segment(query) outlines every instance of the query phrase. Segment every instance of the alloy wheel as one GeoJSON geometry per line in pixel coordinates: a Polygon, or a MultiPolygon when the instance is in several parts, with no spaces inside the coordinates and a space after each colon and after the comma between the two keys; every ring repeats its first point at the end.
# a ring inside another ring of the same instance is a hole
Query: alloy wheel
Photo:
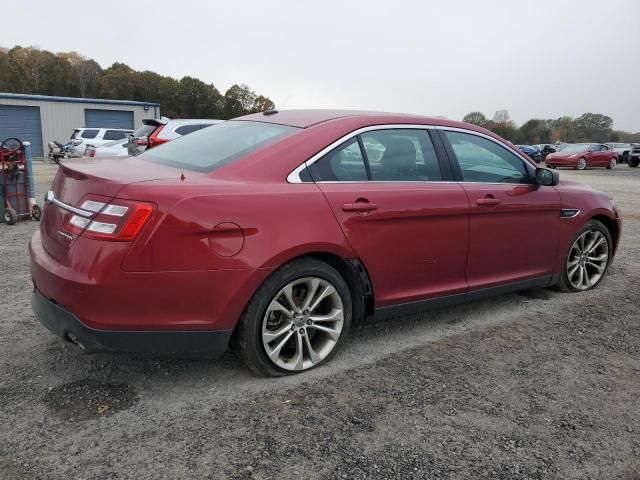
{"type": "Polygon", "coordinates": [[[327,280],[317,277],[305,277],[290,282],[273,297],[266,310],[262,323],[261,335],[264,348],[268,358],[280,368],[291,371],[299,371],[311,368],[326,358],[336,346],[342,332],[344,321],[344,310],[342,298],[335,287],[327,280]]]}
{"type": "Polygon", "coordinates": [[[584,170],[586,167],[586,159],[584,158],[580,158],[578,161],[577,166],[578,170],[584,170]]]}
{"type": "Polygon", "coordinates": [[[569,253],[567,261],[567,277],[572,287],[578,290],[586,290],[596,285],[600,280],[604,274],[608,264],[609,258],[609,245],[607,239],[603,233],[596,229],[588,230],[578,237],[574,242],[569,253]]]}
{"type": "Polygon", "coordinates": [[[615,158],[612,158],[609,163],[609,169],[614,169],[616,167],[617,163],[617,162],[615,158]]]}

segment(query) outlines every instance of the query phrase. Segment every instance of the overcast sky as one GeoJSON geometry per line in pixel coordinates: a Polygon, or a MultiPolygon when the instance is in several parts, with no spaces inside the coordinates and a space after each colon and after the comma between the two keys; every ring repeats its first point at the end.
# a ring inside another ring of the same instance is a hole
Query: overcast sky
{"type": "Polygon", "coordinates": [[[138,70],[148,69],[178,78],[188,74],[213,84],[222,92],[234,83],[245,83],[259,93],[270,96],[278,108],[348,108],[439,115],[456,120],[476,109],[490,117],[498,109],[507,109],[518,124],[530,118],[555,118],[562,115],[577,116],[587,111],[611,115],[616,129],[640,131],[640,0],[462,0],[436,1],[322,0],[317,2],[265,0],[201,1],[176,0],[85,2],[38,0],[9,0],[2,10],[3,21],[0,46],[35,45],[54,52],[75,50],[98,61],[104,68],[118,60],[138,70]]]}

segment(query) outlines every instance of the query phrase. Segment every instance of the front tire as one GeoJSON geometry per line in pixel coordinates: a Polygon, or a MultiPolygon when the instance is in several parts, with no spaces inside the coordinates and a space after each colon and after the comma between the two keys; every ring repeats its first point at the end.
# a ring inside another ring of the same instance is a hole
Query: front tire
{"type": "Polygon", "coordinates": [[[235,342],[239,354],[251,370],[260,375],[279,376],[294,374],[312,369],[330,360],[342,346],[350,328],[352,316],[352,307],[350,291],[343,277],[331,266],[313,258],[300,258],[286,264],[273,273],[254,294],[241,317],[235,333],[235,342]]]}
{"type": "Polygon", "coordinates": [[[613,243],[609,230],[599,221],[591,220],[580,229],[574,238],[564,258],[558,286],[560,290],[567,292],[580,292],[589,290],[596,287],[604,277],[609,267],[613,250],[613,243]]]}
{"type": "Polygon", "coordinates": [[[628,166],[632,168],[637,168],[640,163],[640,159],[638,158],[634,158],[630,157],[628,160],[628,166]]]}
{"type": "Polygon", "coordinates": [[[617,160],[614,158],[612,158],[609,162],[607,169],[611,170],[615,169],[615,168],[617,164],[617,160]]]}
{"type": "Polygon", "coordinates": [[[576,165],[576,169],[579,170],[585,170],[587,165],[587,163],[586,158],[583,157],[579,159],[576,165]]]}

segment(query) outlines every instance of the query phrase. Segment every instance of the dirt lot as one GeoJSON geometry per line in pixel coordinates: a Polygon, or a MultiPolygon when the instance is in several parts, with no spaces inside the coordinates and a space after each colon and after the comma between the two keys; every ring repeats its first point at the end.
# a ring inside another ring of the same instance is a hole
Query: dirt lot
{"type": "MultiPolygon", "coordinates": [[[[218,360],[157,358],[82,354],[77,348],[63,344],[36,321],[31,313],[27,243],[36,223],[0,227],[0,480],[30,478],[56,479],[303,478],[357,478],[640,479],[640,306],[637,299],[640,251],[640,170],[621,166],[615,171],[560,172],[563,178],[579,179],[614,194],[625,220],[622,243],[610,274],[597,290],[574,296],[538,289],[354,330],[346,349],[331,364],[304,375],[281,379],[256,379],[231,353],[218,360]]],[[[37,167],[39,198],[52,179],[53,167],[37,167]]]]}

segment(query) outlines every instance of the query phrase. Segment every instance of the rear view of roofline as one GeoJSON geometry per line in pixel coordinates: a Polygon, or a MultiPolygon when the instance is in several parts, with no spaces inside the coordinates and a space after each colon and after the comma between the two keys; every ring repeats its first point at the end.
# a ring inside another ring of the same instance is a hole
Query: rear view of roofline
{"type": "Polygon", "coordinates": [[[37,101],[62,102],[73,103],[104,104],[139,106],[155,106],[160,107],[160,103],[154,102],[147,102],[124,100],[98,99],[88,98],[67,97],[39,95],[22,94],[4,93],[0,93],[0,99],[28,100],[37,101]]]}

